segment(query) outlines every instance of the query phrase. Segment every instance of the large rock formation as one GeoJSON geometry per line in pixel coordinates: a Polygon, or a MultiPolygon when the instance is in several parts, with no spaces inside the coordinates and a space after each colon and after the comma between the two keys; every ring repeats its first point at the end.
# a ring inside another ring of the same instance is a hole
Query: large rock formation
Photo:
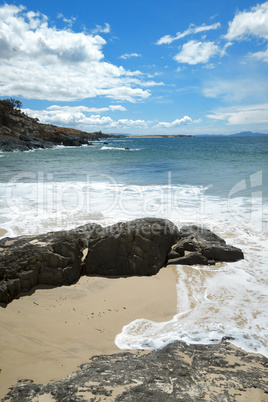
{"type": "Polygon", "coordinates": [[[113,275],[154,275],[166,264],[167,258],[167,254],[176,240],[178,231],[176,226],[171,222],[167,220],[149,218],[145,219],[139,219],[124,223],[120,223],[101,230],[97,239],[89,242],[88,253],[85,262],[85,271],[87,275],[94,274],[104,275],[108,276],[113,275]]]}
{"type": "Polygon", "coordinates": [[[54,125],[44,124],[39,123],[37,119],[32,118],[28,116],[15,107],[14,101],[6,99],[7,100],[0,101],[0,149],[3,151],[12,151],[16,150],[23,151],[39,148],[49,148],[55,145],[74,146],[80,146],[86,144],[90,144],[90,141],[98,141],[96,140],[112,137],[109,135],[103,134],[100,132],[89,133],[70,128],[58,127],[54,125]]]}
{"type": "Polygon", "coordinates": [[[99,225],[93,224],[85,225],[69,231],[62,231],[36,236],[19,237],[14,239],[7,238],[0,240],[0,302],[8,303],[21,292],[28,291],[37,284],[43,284],[57,286],[68,285],[79,279],[82,274],[119,275],[154,275],[165,265],[168,253],[176,238],[177,228],[172,222],[161,219],[152,219],[148,218],[135,220],[125,223],[120,223],[104,228],[99,225]]]}
{"type": "Polygon", "coordinates": [[[124,401],[149,401],[153,402],[180,401],[188,402],[211,401],[267,401],[268,395],[267,371],[268,359],[260,355],[251,355],[230,345],[223,339],[221,343],[216,345],[189,345],[179,342],[171,344],[160,350],[153,351],[147,354],[137,353],[123,353],[106,356],[96,356],[90,359],[89,363],[81,365],[79,370],[60,381],[52,382],[45,385],[35,384],[30,380],[21,380],[16,386],[12,387],[4,400],[12,402],[20,401],[47,400],[60,402],[65,401],[99,401],[103,400],[124,401]]]}
{"type": "Polygon", "coordinates": [[[8,303],[23,292],[31,290],[35,285],[42,284],[56,286],[69,285],[75,282],[82,274],[90,275],[95,274],[109,276],[136,275],[154,275],[166,264],[210,264],[216,261],[235,261],[244,257],[241,250],[231,246],[226,245],[225,241],[208,230],[193,226],[181,228],[180,232],[173,223],[165,219],[144,218],[124,223],[120,223],[104,228],[96,224],[88,224],[69,231],[55,232],[37,236],[27,236],[15,238],[5,238],[0,241],[0,302],[8,303]]]}

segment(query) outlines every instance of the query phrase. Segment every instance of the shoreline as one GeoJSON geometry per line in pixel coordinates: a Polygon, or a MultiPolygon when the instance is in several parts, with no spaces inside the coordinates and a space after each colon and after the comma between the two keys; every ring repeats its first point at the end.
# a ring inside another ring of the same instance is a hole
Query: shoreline
{"type": "Polygon", "coordinates": [[[136,319],[143,318],[161,322],[170,320],[177,313],[177,298],[176,287],[177,271],[175,265],[160,269],[157,275],[148,277],[107,278],[98,276],[90,277],[83,276],[75,285],[53,288],[46,286],[36,288],[19,299],[14,300],[4,308],[0,308],[1,336],[0,342],[1,358],[1,376],[0,399],[6,395],[9,387],[16,384],[19,379],[32,379],[36,383],[43,383],[63,378],[75,371],[79,365],[87,362],[89,358],[95,355],[119,353],[124,351],[117,348],[114,343],[115,336],[121,332],[123,326],[136,319]]]}
{"type": "Polygon", "coordinates": [[[0,238],[1,238],[8,232],[4,229],[1,229],[0,227],[0,238]]]}
{"type": "MultiPolygon", "coordinates": [[[[241,396],[241,400],[264,400],[268,392],[267,383],[263,380],[267,373],[267,360],[264,356],[246,352],[228,343],[229,337],[223,337],[220,343],[207,345],[201,344],[197,345],[175,342],[155,351],[119,350],[114,343],[116,335],[121,332],[123,327],[137,319],[142,318],[157,322],[169,321],[177,312],[177,283],[180,276],[180,269],[173,265],[169,265],[152,276],[105,277],[96,275],[82,276],[74,285],[57,287],[42,285],[30,287],[27,293],[21,293],[8,304],[0,304],[0,325],[1,329],[0,348],[0,380],[0,398],[10,397],[14,400],[35,401],[40,399],[52,401],[57,392],[57,400],[62,400],[67,396],[77,398],[81,396],[91,400],[100,400],[98,395],[104,395],[106,400],[113,400],[118,395],[124,397],[124,393],[131,394],[133,389],[134,401],[138,391],[142,400],[147,398],[149,391],[155,395],[155,400],[168,400],[170,395],[182,398],[181,390],[199,400],[205,395],[230,397],[241,396]],[[230,380],[234,386],[230,390],[230,380]],[[252,371],[257,374],[252,378],[252,371]]],[[[17,239],[3,241],[4,247],[13,247],[17,253],[19,246],[26,244],[17,239]]],[[[43,240],[42,246],[50,244],[47,237],[31,237],[31,242],[43,240]]],[[[7,252],[2,267],[8,266],[7,252]]],[[[15,270],[19,265],[20,259],[15,259],[15,270]]],[[[73,247],[71,234],[68,244],[73,247]]],[[[25,265],[25,253],[21,262],[25,265]]],[[[57,254],[61,256],[62,250],[57,250],[57,254]]],[[[109,256],[109,248],[104,249],[109,256]]],[[[97,252],[93,260],[97,262],[97,252]]]]}

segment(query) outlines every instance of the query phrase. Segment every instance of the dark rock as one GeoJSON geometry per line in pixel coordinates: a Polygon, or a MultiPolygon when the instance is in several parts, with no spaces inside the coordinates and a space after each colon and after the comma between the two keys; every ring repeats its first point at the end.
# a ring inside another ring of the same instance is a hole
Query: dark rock
{"type": "Polygon", "coordinates": [[[242,250],[239,249],[235,247],[228,245],[214,245],[214,244],[210,246],[203,245],[202,250],[203,255],[208,259],[212,259],[216,261],[223,261],[230,262],[239,260],[244,258],[242,250]]]}
{"type": "Polygon", "coordinates": [[[225,240],[220,237],[208,229],[199,226],[193,225],[189,225],[191,226],[183,226],[180,230],[179,237],[183,238],[187,238],[191,237],[192,239],[194,238],[199,242],[206,241],[209,243],[222,244],[226,244],[225,240]]]}
{"type": "Polygon", "coordinates": [[[5,101],[0,101],[0,149],[5,152],[18,151],[27,151],[31,149],[46,148],[50,148],[55,145],[71,146],[92,145],[91,141],[98,141],[99,139],[110,138],[111,136],[100,132],[89,133],[74,129],[39,123],[37,119],[31,118],[19,110],[11,107],[6,107],[5,101]]]}
{"type": "Polygon", "coordinates": [[[152,275],[158,272],[160,268],[164,266],[167,260],[167,255],[176,238],[178,230],[174,224],[167,220],[146,218],[118,224],[105,228],[95,224],[85,225],[69,231],[63,231],[34,236],[19,237],[14,239],[6,238],[0,240],[0,275],[2,272],[2,281],[0,281],[0,302],[6,303],[12,301],[19,293],[28,291],[38,284],[42,284],[54,286],[69,285],[78,280],[82,274],[119,275],[152,275]],[[88,252],[84,259],[84,252],[87,248],[88,252]]]}
{"type": "Polygon", "coordinates": [[[172,249],[168,254],[168,260],[171,259],[182,257],[181,256],[179,253],[172,249]]]}
{"type": "Polygon", "coordinates": [[[10,298],[7,286],[7,282],[5,281],[1,281],[0,286],[0,302],[4,303],[8,303],[9,301],[13,300],[13,299],[12,295],[10,298]]]}
{"type": "Polygon", "coordinates": [[[228,246],[225,241],[210,231],[196,226],[184,227],[179,231],[173,223],[165,219],[145,218],[114,225],[104,228],[99,225],[93,224],[85,225],[69,231],[63,231],[36,236],[25,236],[12,239],[6,238],[0,240],[0,302],[10,302],[22,292],[30,291],[34,286],[41,284],[54,286],[69,285],[78,280],[80,276],[84,274],[91,275],[95,274],[109,276],[136,275],[155,275],[165,264],[183,264],[188,265],[199,264],[204,265],[213,264],[217,261],[235,261],[243,257],[242,251],[232,246],[228,246]]]}
{"type": "Polygon", "coordinates": [[[120,353],[113,355],[92,357],[89,363],[81,365],[79,370],[73,373],[63,380],[52,382],[45,385],[35,384],[29,380],[22,380],[15,386],[11,387],[3,401],[7,400],[11,402],[40,400],[53,396],[56,402],[67,401],[98,401],[107,399],[117,401],[161,401],[185,401],[198,402],[203,400],[220,401],[250,400],[255,401],[267,400],[268,391],[267,374],[268,359],[260,355],[250,354],[238,349],[224,341],[220,344],[208,345],[187,345],[181,342],[172,343],[160,350],[156,350],[147,354],[137,353],[120,353]]]}
{"type": "Polygon", "coordinates": [[[0,271],[4,269],[6,273],[5,279],[0,282],[0,302],[8,303],[21,292],[25,292],[31,290],[36,284],[43,284],[55,286],[65,285],[69,285],[78,280],[81,275],[81,260],[83,255],[83,251],[87,246],[88,242],[87,237],[94,235],[95,231],[102,227],[98,225],[86,225],[73,230],[50,233],[38,236],[30,236],[14,238],[15,239],[5,238],[0,241],[1,250],[0,255],[0,271]]]}
{"type": "Polygon", "coordinates": [[[6,278],[6,269],[3,267],[1,267],[0,270],[0,280],[2,280],[6,278]]]}
{"type": "Polygon", "coordinates": [[[188,251],[197,251],[209,260],[222,261],[229,262],[233,262],[244,258],[242,250],[233,246],[226,244],[225,240],[221,238],[214,233],[207,229],[193,225],[191,226],[186,226],[181,228],[179,234],[179,240],[176,246],[177,248],[181,247],[188,251]]]}
{"type": "Polygon", "coordinates": [[[191,236],[185,239],[181,239],[178,243],[177,241],[176,249],[182,249],[186,251],[201,251],[200,245],[199,244],[194,237],[195,236],[191,236]]]}
{"type": "Polygon", "coordinates": [[[172,246],[172,251],[176,252],[179,256],[184,256],[185,250],[179,243],[178,241],[176,244],[172,246]]]}
{"type": "Polygon", "coordinates": [[[88,254],[85,260],[85,270],[86,274],[117,275],[152,275],[157,273],[160,268],[164,266],[167,260],[167,255],[177,236],[177,228],[173,223],[167,220],[159,219],[148,218],[144,219],[139,219],[129,222],[116,224],[101,231],[97,240],[89,243],[88,248],[88,254]]]}
{"type": "Polygon", "coordinates": [[[168,260],[168,265],[172,264],[173,265],[194,265],[198,264],[203,265],[209,265],[209,262],[207,258],[199,252],[190,252],[185,255],[185,256],[168,260]]]}

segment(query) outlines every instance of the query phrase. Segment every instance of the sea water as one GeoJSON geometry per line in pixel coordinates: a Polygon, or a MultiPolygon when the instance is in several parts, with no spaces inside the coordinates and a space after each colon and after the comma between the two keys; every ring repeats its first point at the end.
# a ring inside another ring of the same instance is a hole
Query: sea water
{"type": "Polygon", "coordinates": [[[242,249],[246,259],[233,263],[219,263],[214,266],[177,266],[177,314],[168,322],[152,322],[139,317],[134,321],[126,324],[114,341],[120,349],[149,349],[162,347],[175,340],[182,340],[188,343],[218,343],[223,336],[232,337],[232,343],[246,351],[268,355],[267,341],[268,329],[268,252],[267,248],[268,230],[268,137],[236,137],[220,136],[184,138],[128,138],[108,139],[106,144],[101,141],[85,147],[66,147],[60,146],[50,149],[25,152],[0,153],[0,228],[7,230],[6,236],[38,234],[53,230],[70,229],[92,221],[104,226],[121,221],[150,216],[170,219],[178,226],[194,223],[210,229],[230,243],[242,249]]]}

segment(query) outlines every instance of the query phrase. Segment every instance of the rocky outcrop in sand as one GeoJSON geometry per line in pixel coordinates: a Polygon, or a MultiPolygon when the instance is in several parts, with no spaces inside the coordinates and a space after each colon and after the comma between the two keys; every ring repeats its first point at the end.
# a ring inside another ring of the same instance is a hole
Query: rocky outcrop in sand
{"type": "Polygon", "coordinates": [[[35,285],[42,284],[56,286],[69,285],[75,282],[82,275],[99,275],[112,276],[135,275],[155,275],[165,264],[182,264],[186,265],[199,264],[212,264],[218,261],[235,261],[244,257],[240,249],[226,245],[225,241],[210,231],[196,226],[184,227],[179,231],[173,223],[165,219],[145,218],[124,223],[120,223],[104,228],[96,224],[88,224],[69,231],[55,232],[37,236],[30,236],[14,238],[5,238],[0,241],[0,302],[8,303],[21,293],[31,290],[35,285]]]}
{"type": "Polygon", "coordinates": [[[4,401],[31,401],[35,400],[68,401],[98,401],[102,400],[125,401],[186,401],[266,401],[268,396],[267,369],[268,359],[260,355],[251,355],[227,343],[225,338],[220,344],[212,345],[187,345],[181,342],[171,344],[160,350],[156,350],[146,354],[140,353],[122,353],[105,356],[96,356],[90,359],[89,363],[81,365],[79,370],[60,381],[52,382],[45,385],[35,384],[30,380],[22,380],[15,386],[11,388],[4,401]]]}
{"type": "Polygon", "coordinates": [[[0,241],[0,301],[7,303],[22,292],[30,291],[37,284],[57,286],[73,284],[82,274],[119,275],[151,275],[156,274],[166,261],[167,254],[175,240],[177,229],[172,222],[161,219],[149,219],[137,219],[126,223],[120,223],[104,228],[96,224],[84,225],[73,230],[56,232],[35,236],[18,237],[13,239],[5,238],[0,241]]]}

